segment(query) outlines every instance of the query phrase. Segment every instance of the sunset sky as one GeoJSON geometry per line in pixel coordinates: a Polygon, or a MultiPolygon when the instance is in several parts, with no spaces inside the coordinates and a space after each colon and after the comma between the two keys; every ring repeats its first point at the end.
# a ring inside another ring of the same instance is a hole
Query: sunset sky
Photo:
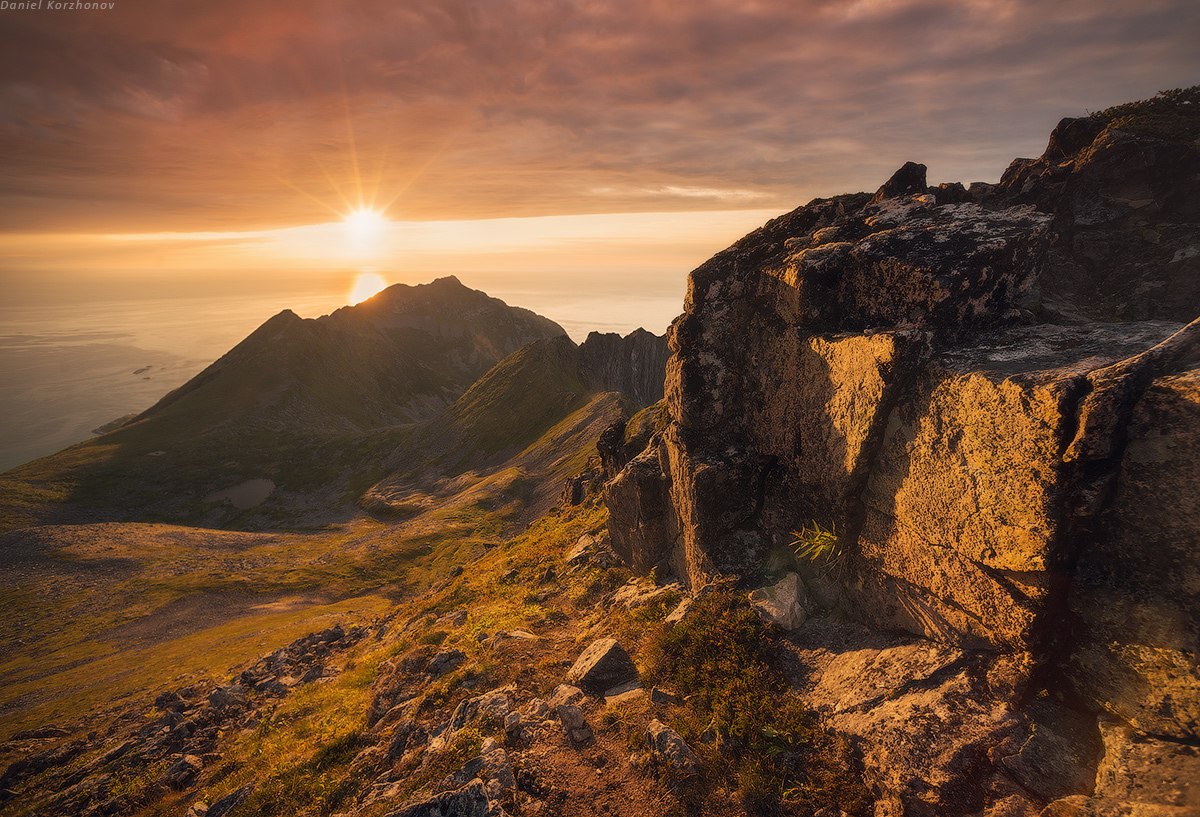
{"type": "Polygon", "coordinates": [[[995,180],[1012,157],[1038,154],[1058,118],[1200,81],[1200,3],[1189,0],[1035,2],[1031,0],[687,0],[476,0],[116,0],[113,11],[0,11],[0,273],[11,292],[36,291],[38,282],[152,275],[181,280],[233,270],[285,271],[293,276],[379,268],[391,280],[483,268],[495,275],[676,276],[770,216],[817,196],[874,188],[906,159],[928,163],[931,180],[995,180]],[[347,212],[365,206],[395,223],[356,232],[341,223],[347,212]]]}

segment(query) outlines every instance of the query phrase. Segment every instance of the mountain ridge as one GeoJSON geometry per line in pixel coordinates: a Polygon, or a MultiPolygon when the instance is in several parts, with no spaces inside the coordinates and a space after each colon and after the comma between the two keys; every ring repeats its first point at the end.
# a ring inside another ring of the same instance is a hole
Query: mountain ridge
{"type": "MultiPolygon", "coordinates": [[[[560,325],[463,285],[456,277],[443,277],[425,285],[394,285],[368,300],[315,319],[303,319],[288,309],[277,313],[194,378],[130,421],[94,439],[5,474],[11,525],[72,519],[75,507],[91,519],[126,519],[132,507],[166,521],[198,521],[208,525],[245,524],[256,517],[269,526],[287,518],[313,518],[316,505],[342,505],[341,515],[353,513],[359,492],[384,476],[385,461],[400,463],[429,455],[429,443],[413,449],[413,439],[427,433],[443,440],[438,418],[494,367],[536,341],[554,339],[578,352],[560,325]],[[248,481],[266,479],[279,489],[268,495],[277,522],[258,511],[215,505],[203,499],[248,481]],[[27,513],[22,506],[47,507],[42,498],[52,492],[61,497],[59,516],[27,513]]],[[[647,333],[634,334],[628,344],[613,336],[608,348],[640,347],[638,386],[644,395],[666,362],[665,340],[647,333]]],[[[618,378],[620,368],[636,364],[631,358],[607,361],[607,374],[576,372],[575,395],[633,388],[633,377],[618,378]]],[[[560,401],[537,427],[544,431],[587,401],[580,399],[569,405],[560,401]]],[[[532,430],[533,416],[513,417],[515,429],[532,430]]],[[[608,353],[598,352],[591,357],[599,365],[608,353]]],[[[523,436],[525,446],[538,436],[523,436]]]]}

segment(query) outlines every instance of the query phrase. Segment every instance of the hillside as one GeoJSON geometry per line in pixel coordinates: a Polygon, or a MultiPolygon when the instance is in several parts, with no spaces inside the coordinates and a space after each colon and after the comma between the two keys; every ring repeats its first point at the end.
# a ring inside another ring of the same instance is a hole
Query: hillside
{"type": "MultiPolygon", "coordinates": [[[[133,522],[40,525],[0,533],[0,561],[6,580],[0,710],[6,736],[51,720],[69,723],[74,711],[87,710],[90,724],[119,724],[126,713],[121,699],[154,692],[184,677],[202,682],[258,655],[266,644],[284,644],[321,624],[363,625],[394,612],[394,606],[480,556],[554,507],[568,480],[583,471],[599,471],[595,451],[599,435],[641,404],[583,364],[583,351],[562,335],[532,342],[499,361],[453,402],[422,422],[360,435],[372,461],[357,464],[360,473],[390,473],[408,487],[406,510],[383,507],[385,522],[363,514],[353,503],[312,511],[307,529],[287,533],[258,523],[256,532],[133,522]]],[[[627,340],[609,337],[609,355],[589,355],[610,373],[622,372],[621,351],[627,348],[643,378],[645,365],[657,365],[660,384],[666,356],[665,338],[638,332],[627,340]]],[[[154,506],[137,506],[129,489],[114,478],[127,518],[155,518],[154,506]]],[[[235,409],[245,401],[230,399],[231,416],[210,415],[214,428],[233,428],[243,421],[235,409]]],[[[153,501],[172,495],[173,485],[141,482],[153,501]]],[[[162,404],[129,429],[155,426],[162,404]]],[[[237,348],[254,349],[263,346],[262,329],[237,348]]],[[[456,357],[487,359],[492,349],[476,353],[453,352],[456,357]]],[[[61,456],[50,461],[69,470],[74,460],[61,456]]],[[[30,745],[19,740],[7,749],[25,753],[30,745]]],[[[197,385],[214,395],[216,379],[197,385]]],[[[239,521],[255,523],[248,510],[239,521]]]]}
{"type": "Polygon", "coordinates": [[[302,319],[288,311],[276,315],[205,370],[127,424],[50,457],[21,466],[0,477],[4,500],[0,515],[7,527],[39,521],[154,519],[209,524],[247,524],[245,510],[264,501],[254,486],[276,495],[257,514],[265,526],[291,519],[312,523],[347,513],[357,493],[381,475],[361,466],[406,440],[405,428],[436,416],[497,362],[535,340],[566,336],[554,322],[470,289],[451,276],[419,286],[394,285],[365,302],[317,319],[302,319]],[[327,507],[308,519],[314,502],[327,507]]]}
{"type": "Polygon", "coordinates": [[[444,411],[414,435],[414,444],[389,461],[398,472],[374,485],[364,496],[365,505],[375,512],[396,516],[438,501],[438,489],[429,486],[457,486],[463,474],[490,471],[501,461],[526,489],[539,497],[533,505],[545,511],[547,499],[556,498],[565,480],[581,473],[595,453],[595,443],[580,447],[579,426],[591,428],[586,437],[595,440],[606,427],[662,398],[662,380],[667,354],[665,339],[640,330],[625,337],[593,333],[578,347],[565,336],[533,343],[500,362],[444,411]]]}

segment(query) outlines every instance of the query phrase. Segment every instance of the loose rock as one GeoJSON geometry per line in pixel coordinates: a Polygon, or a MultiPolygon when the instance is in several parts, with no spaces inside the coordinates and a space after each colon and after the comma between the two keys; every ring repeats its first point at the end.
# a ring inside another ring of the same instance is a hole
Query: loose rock
{"type": "Polygon", "coordinates": [[[184,755],[167,768],[164,781],[171,787],[177,789],[184,789],[193,782],[203,767],[203,763],[201,759],[193,755],[184,755]]]}
{"type": "Polygon", "coordinates": [[[605,638],[593,642],[579,657],[567,675],[567,680],[594,694],[599,694],[609,689],[638,678],[638,672],[630,657],[623,647],[615,639],[605,638]]]}
{"type": "Polygon", "coordinates": [[[694,776],[697,770],[697,761],[690,747],[682,737],[674,730],[654,718],[649,724],[646,735],[647,747],[654,762],[665,771],[670,779],[678,781],[694,776]]]}
{"type": "Polygon", "coordinates": [[[788,573],[785,577],[773,585],[752,591],[749,595],[751,605],[764,621],[789,631],[797,629],[806,621],[809,603],[806,591],[799,575],[795,573],[788,573]]]}

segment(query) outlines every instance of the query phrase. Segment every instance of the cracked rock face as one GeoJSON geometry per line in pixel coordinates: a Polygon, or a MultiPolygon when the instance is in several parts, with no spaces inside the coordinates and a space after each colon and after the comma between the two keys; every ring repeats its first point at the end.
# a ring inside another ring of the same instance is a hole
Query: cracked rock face
{"type": "Polygon", "coordinates": [[[1195,740],[1200,734],[1200,615],[1200,561],[1197,556],[1200,507],[1200,369],[1158,379],[1146,390],[1134,409],[1127,431],[1128,439],[1106,528],[1082,554],[1069,605],[1086,626],[1083,642],[1070,660],[1081,692],[1097,706],[1147,732],[1179,740],[1195,740]]]}
{"type": "MultiPolygon", "coordinates": [[[[1098,714],[1104,713],[1148,740],[1138,750],[1168,760],[1169,741],[1200,741],[1199,538],[1200,323],[1200,239],[1200,144],[1121,131],[1092,119],[1061,122],[1041,159],[1014,161],[999,185],[925,187],[923,167],[910,163],[877,192],[818,199],[765,225],[693,271],[684,313],[671,329],[666,389],[667,423],[604,486],[613,547],[635,570],[669,569],[694,588],[728,574],[760,587],[783,566],[799,572],[817,614],[853,619],[883,632],[904,632],[965,657],[962,672],[854,712],[823,704],[840,729],[898,778],[880,772],[880,792],[914,813],[1036,812],[1053,798],[1060,809],[1075,795],[1126,802],[1129,796],[1092,791],[1099,748],[1058,767],[1061,745],[1099,746],[1098,714]],[[815,524],[835,534],[838,569],[790,553],[800,530],[815,524]],[[952,791],[964,781],[989,781],[978,801],[941,802],[920,787],[952,791]],[[979,683],[1002,658],[1028,665],[1010,685],[979,683]],[[1064,704],[1036,710],[1039,693],[1067,696],[1064,704]],[[909,750],[917,746],[945,748],[944,759],[909,750]],[[1056,777],[1075,781],[1066,790],[1045,783],[1056,777]],[[1003,753],[985,751],[990,740],[1006,744],[1003,753]]],[[[922,654],[897,653],[878,660],[920,675],[922,654]]],[[[1157,794],[1145,803],[1175,807],[1157,794]]]]}
{"type": "Polygon", "coordinates": [[[1060,512],[1072,487],[1072,472],[1061,456],[1075,429],[1075,411],[1088,373],[1157,344],[1179,328],[1175,324],[1154,322],[1076,327],[1031,326],[991,333],[968,346],[931,359],[891,416],[861,503],[865,512],[858,547],[862,562],[855,596],[875,621],[941,640],[1022,649],[1036,641],[1035,627],[1051,600],[1053,580],[1069,559],[1060,512]]]}

